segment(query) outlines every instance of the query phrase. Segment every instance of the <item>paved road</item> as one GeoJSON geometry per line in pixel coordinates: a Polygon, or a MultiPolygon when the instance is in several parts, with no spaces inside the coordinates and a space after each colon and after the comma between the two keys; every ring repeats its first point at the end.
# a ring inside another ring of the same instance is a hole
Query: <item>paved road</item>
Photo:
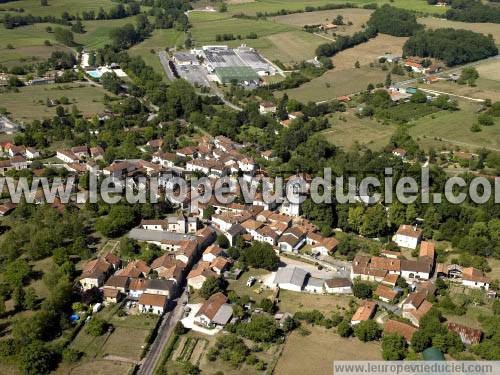
{"type": "Polygon", "coordinates": [[[163,316],[163,320],[159,329],[155,340],[151,346],[139,369],[138,374],[145,375],[153,375],[156,366],[160,360],[168,340],[177,324],[183,316],[184,310],[184,305],[183,303],[188,301],[188,295],[186,294],[185,288],[181,291],[181,295],[175,302],[175,307],[163,316]]]}

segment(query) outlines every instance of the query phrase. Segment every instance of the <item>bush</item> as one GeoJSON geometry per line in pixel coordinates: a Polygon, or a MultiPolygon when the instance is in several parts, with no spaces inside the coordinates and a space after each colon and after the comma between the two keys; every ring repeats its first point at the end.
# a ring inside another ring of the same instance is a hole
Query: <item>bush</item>
{"type": "Polygon", "coordinates": [[[95,337],[103,335],[107,330],[108,328],[108,324],[105,320],[98,318],[93,317],[88,323],[87,323],[85,331],[87,333],[90,335],[95,337]]]}
{"type": "Polygon", "coordinates": [[[342,337],[348,337],[352,335],[352,329],[349,323],[350,322],[348,322],[344,320],[337,326],[337,330],[338,334],[342,337]]]}
{"type": "Polygon", "coordinates": [[[358,324],[354,326],[354,333],[357,338],[363,342],[372,341],[379,339],[382,331],[377,323],[373,320],[366,320],[368,321],[363,321],[358,324]]]}

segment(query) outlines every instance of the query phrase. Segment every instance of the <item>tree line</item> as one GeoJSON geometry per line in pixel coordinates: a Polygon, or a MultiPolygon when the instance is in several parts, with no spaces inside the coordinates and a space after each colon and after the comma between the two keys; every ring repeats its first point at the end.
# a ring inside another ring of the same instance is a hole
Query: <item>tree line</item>
{"type": "Polygon", "coordinates": [[[374,11],[367,23],[371,27],[375,28],[378,32],[395,36],[410,36],[414,34],[419,30],[423,28],[419,23],[418,25],[415,14],[407,10],[396,8],[386,4],[374,11]]]}
{"type": "Polygon", "coordinates": [[[322,44],[317,47],[316,52],[317,57],[330,57],[346,49],[351,48],[357,45],[368,41],[368,40],[377,36],[377,29],[372,27],[368,27],[361,31],[357,32],[350,36],[337,36],[336,42],[322,44]]]}
{"type": "Polygon", "coordinates": [[[491,6],[484,4],[479,0],[453,0],[451,3],[451,9],[446,10],[445,17],[450,20],[475,23],[483,23],[487,22],[496,23],[500,23],[500,8],[491,6]]]}

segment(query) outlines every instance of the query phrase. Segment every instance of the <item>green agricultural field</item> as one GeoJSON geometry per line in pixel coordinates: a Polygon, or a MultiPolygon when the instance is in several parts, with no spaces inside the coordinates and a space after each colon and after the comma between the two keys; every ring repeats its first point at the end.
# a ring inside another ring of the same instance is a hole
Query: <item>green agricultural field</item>
{"type": "Polygon", "coordinates": [[[166,48],[172,48],[184,44],[185,36],[183,32],[172,29],[156,29],[149,38],[134,46],[128,51],[130,56],[141,56],[147,64],[154,68],[160,74],[164,75],[164,70],[160,62],[158,55],[158,51],[163,50],[166,48]]]}
{"type": "MultiPolygon", "coordinates": [[[[314,79],[309,82],[304,84],[299,87],[285,91],[289,97],[303,102],[331,100],[343,95],[346,95],[365,90],[369,83],[376,84],[384,81],[387,73],[379,68],[371,68],[367,66],[363,66],[359,69],[353,69],[338,70],[334,69],[329,71],[320,77],[314,79]]],[[[399,78],[394,75],[393,79],[399,78]]]]}
{"type": "Polygon", "coordinates": [[[310,373],[313,367],[315,373],[320,374],[325,374],[332,373],[332,363],[336,360],[352,360],[353,356],[358,360],[382,360],[381,351],[381,347],[379,342],[371,342],[363,343],[358,339],[353,337],[349,338],[342,338],[333,330],[328,330],[323,327],[306,325],[303,327],[312,333],[309,335],[301,335],[297,329],[287,337],[284,349],[273,373],[279,375],[299,375],[310,373]]]}
{"type": "Polygon", "coordinates": [[[342,15],[346,24],[342,26],[338,27],[335,31],[336,34],[352,34],[362,29],[362,27],[368,20],[373,10],[363,9],[353,9],[341,9],[310,12],[298,13],[274,17],[273,20],[276,22],[285,24],[301,28],[305,25],[309,25],[326,23],[333,20],[337,15],[342,15]],[[351,21],[353,25],[346,25],[351,21]]]}
{"type": "Polygon", "coordinates": [[[117,4],[110,0],[48,0],[48,6],[41,6],[39,0],[18,0],[0,4],[0,8],[24,8],[24,14],[31,14],[37,16],[51,16],[60,17],[62,13],[66,11],[71,15],[75,15],[82,12],[91,10],[98,11],[101,7],[106,10],[117,4]]]}
{"type": "Polygon", "coordinates": [[[47,58],[54,50],[71,50],[67,47],[59,44],[54,38],[54,34],[46,31],[47,25],[53,28],[59,26],[54,24],[36,24],[12,29],[6,29],[0,24],[0,64],[10,68],[16,65],[21,65],[39,61],[47,58]],[[47,40],[53,45],[48,47],[43,43],[47,40]],[[8,43],[13,47],[13,49],[7,48],[8,43]]]}
{"type": "Polygon", "coordinates": [[[75,42],[89,49],[97,49],[102,47],[106,44],[110,43],[109,35],[111,30],[115,29],[129,23],[135,25],[135,16],[127,17],[127,18],[111,20],[103,20],[85,21],[83,22],[86,32],[82,34],[75,34],[75,42]]]}
{"type": "MultiPolygon", "coordinates": [[[[228,6],[229,12],[234,14],[243,13],[250,15],[255,14],[258,12],[275,12],[282,9],[293,10],[298,10],[303,9],[307,6],[317,6],[335,3],[346,3],[342,0],[260,0],[245,2],[236,1],[228,6]]],[[[365,4],[374,3],[382,4],[389,3],[396,7],[422,12],[440,14],[444,13],[446,9],[430,5],[425,1],[419,0],[395,0],[391,2],[383,0],[353,0],[348,2],[361,6],[365,4]]]]}
{"type": "Polygon", "coordinates": [[[21,121],[31,121],[35,119],[48,118],[55,115],[55,107],[46,107],[46,99],[58,99],[64,96],[69,99],[71,105],[65,106],[69,111],[74,103],[84,116],[91,116],[104,110],[103,98],[105,94],[111,94],[103,89],[93,85],[73,83],[74,84],[57,84],[21,87],[17,93],[13,92],[5,93],[0,94],[0,100],[1,106],[6,108],[12,118],[21,121]]]}
{"type": "Polygon", "coordinates": [[[229,16],[222,18],[217,14],[205,13],[195,13],[190,14],[190,22],[192,25],[191,32],[195,45],[199,46],[204,44],[216,42],[216,34],[233,34],[235,37],[240,34],[243,39],[250,33],[256,33],[259,38],[274,34],[296,30],[292,27],[265,20],[253,20],[232,18],[229,16]]]}
{"type": "Polygon", "coordinates": [[[388,144],[390,138],[398,126],[391,124],[385,124],[374,119],[368,118],[360,118],[349,112],[347,113],[334,114],[330,119],[331,127],[325,130],[321,133],[326,140],[338,146],[348,149],[358,145],[362,145],[374,150],[379,150],[388,144]]]}
{"type": "Polygon", "coordinates": [[[428,28],[445,28],[464,29],[469,30],[487,35],[492,34],[495,40],[497,45],[500,45],[500,24],[486,23],[470,23],[454,21],[446,20],[434,17],[427,17],[425,18],[419,18],[418,22],[424,25],[428,28]]]}
{"type": "Polygon", "coordinates": [[[483,147],[494,150],[500,151],[500,122],[498,118],[494,126],[481,126],[482,131],[475,133],[470,131],[470,127],[477,122],[477,111],[480,105],[466,101],[460,101],[459,105],[462,110],[454,112],[448,112],[444,111],[418,119],[410,129],[410,134],[424,147],[432,147],[439,149],[443,146],[457,146],[470,151],[474,151],[483,147]]]}

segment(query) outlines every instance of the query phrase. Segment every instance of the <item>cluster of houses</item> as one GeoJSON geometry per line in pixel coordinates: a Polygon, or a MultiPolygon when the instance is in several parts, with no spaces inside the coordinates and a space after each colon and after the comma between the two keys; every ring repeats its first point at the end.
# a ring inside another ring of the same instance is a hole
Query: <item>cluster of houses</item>
{"type": "MultiPolygon", "coordinates": [[[[270,101],[264,101],[259,104],[259,112],[262,114],[271,114],[276,113],[277,109],[276,104],[270,101]]],[[[285,119],[280,120],[280,124],[285,127],[289,127],[293,120],[304,117],[304,116],[303,112],[299,111],[295,111],[287,114],[287,118],[285,119]]]]}
{"type": "MultiPolygon", "coordinates": [[[[137,302],[140,313],[163,314],[167,305],[168,300],[175,297],[191,268],[205,248],[215,241],[215,233],[209,226],[196,231],[187,239],[181,237],[170,240],[170,249],[161,256],[153,260],[149,265],[140,259],[133,260],[124,265],[121,259],[111,253],[92,260],[85,264],[79,280],[80,287],[84,291],[95,288],[101,290],[105,303],[116,303],[125,298],[137,302]]],[[[158,232],[158,230],[146,230],[150,232],[158,232]]]]}
{"type": "Polygon", "coordinates": [[[0,150],[1,156],[8,159],[0,160],[0,174],[3,175],[7,172],[11,170],[18,170],[27,169],[29,165],[29,160],[35,159],[41,156],[35,148],[31,147],[27,147],[20,145],[16,145],[11,142],[7,141],[2,141],[0,144],[0,150]]]}

